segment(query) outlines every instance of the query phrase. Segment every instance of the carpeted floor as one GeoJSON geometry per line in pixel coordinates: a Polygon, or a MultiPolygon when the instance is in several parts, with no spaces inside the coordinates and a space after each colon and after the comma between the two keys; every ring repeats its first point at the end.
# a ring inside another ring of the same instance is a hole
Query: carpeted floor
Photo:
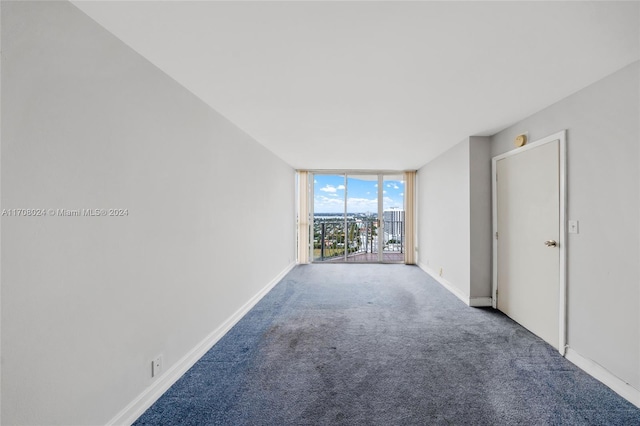
{"type": "Polygon", "coordinates": [[[191,369],[137,420],[136,425],[568,425],[640,425],[640,410],[560,356],[555,350],[499,312],[492,309],[469,308],[417,267],[403,265],[324,264],[297,266],[191,369]]]}

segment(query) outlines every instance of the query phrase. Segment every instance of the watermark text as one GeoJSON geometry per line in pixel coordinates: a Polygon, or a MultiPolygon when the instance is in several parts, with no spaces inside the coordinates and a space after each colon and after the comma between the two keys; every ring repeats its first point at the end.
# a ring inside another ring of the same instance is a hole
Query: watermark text
{"type": "Polygon", "coordinates": [[[2,209],[0,213],[1,217],[124,217],[129,216],[129,209],[123,208],[85,208],[77,209],[55,208],[18,208],[16,209],[2,209]]]}

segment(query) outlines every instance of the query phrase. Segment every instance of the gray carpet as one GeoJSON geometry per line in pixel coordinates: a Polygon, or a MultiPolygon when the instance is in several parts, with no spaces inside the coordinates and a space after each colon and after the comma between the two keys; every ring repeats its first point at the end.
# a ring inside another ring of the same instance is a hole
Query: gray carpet
{"type": "Polygon", "coordinates": [[[136,425],[516,425],[640,425],[640,410],[560,356],[554,349],[494,309],[469,308],[417,267],[401,265],[353,265],[323,264],[297,266],[190,370],[137,420],[136,425]]]}

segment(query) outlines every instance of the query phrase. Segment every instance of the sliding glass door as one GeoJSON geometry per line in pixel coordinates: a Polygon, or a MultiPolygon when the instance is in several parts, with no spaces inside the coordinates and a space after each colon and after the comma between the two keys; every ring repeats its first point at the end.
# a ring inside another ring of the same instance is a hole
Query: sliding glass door
{"type": "Polygon", "coordinates": [[[346,185],[345,174],[313,174],[313,203],[312,216],[313,262],[332,261],[340,261],[345,259],[346,249],[345,239],[346,231],[345,209],[346,185]]]}
{"type": "Polygon", "coordinates": [[[330,174],[314,172],[312,188],[312,232],[310,236],[312,240],[312,261],[317,262],[348,262],[355,263],[378,262],[402,263],[404,250],[404,183],[402,175],[350,173],[330,174]]]}
{"type": "Polygon", "coordinates": [[[347,175],[346,211],[352,239],[351,252],[346,258],[346,262],[378,262],[379,247],[378,240],[379,233],[378,216],[379,205],[378,188],[378,175],[347,175]]]}
{"type": "Polygon", "coordinates": [[[383,190],[382,226],[383,230],[383,255],[385,261],[392,262],[400,262],[404,260],[405,236],[404,186],[405,187],[404,177],[401,173],[400,175],[384,175],[382,184],[383,190]]]}

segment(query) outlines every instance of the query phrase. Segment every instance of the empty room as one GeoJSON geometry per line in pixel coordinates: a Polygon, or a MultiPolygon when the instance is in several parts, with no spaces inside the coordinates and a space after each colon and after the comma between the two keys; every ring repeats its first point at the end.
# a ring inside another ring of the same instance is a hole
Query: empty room
{"type": "Polygon", "coordinates": [[[0,1],[0,25],[0,422],[4,425],[472,425],[640,425],[640,1],[467,1],[0,1]]]}

